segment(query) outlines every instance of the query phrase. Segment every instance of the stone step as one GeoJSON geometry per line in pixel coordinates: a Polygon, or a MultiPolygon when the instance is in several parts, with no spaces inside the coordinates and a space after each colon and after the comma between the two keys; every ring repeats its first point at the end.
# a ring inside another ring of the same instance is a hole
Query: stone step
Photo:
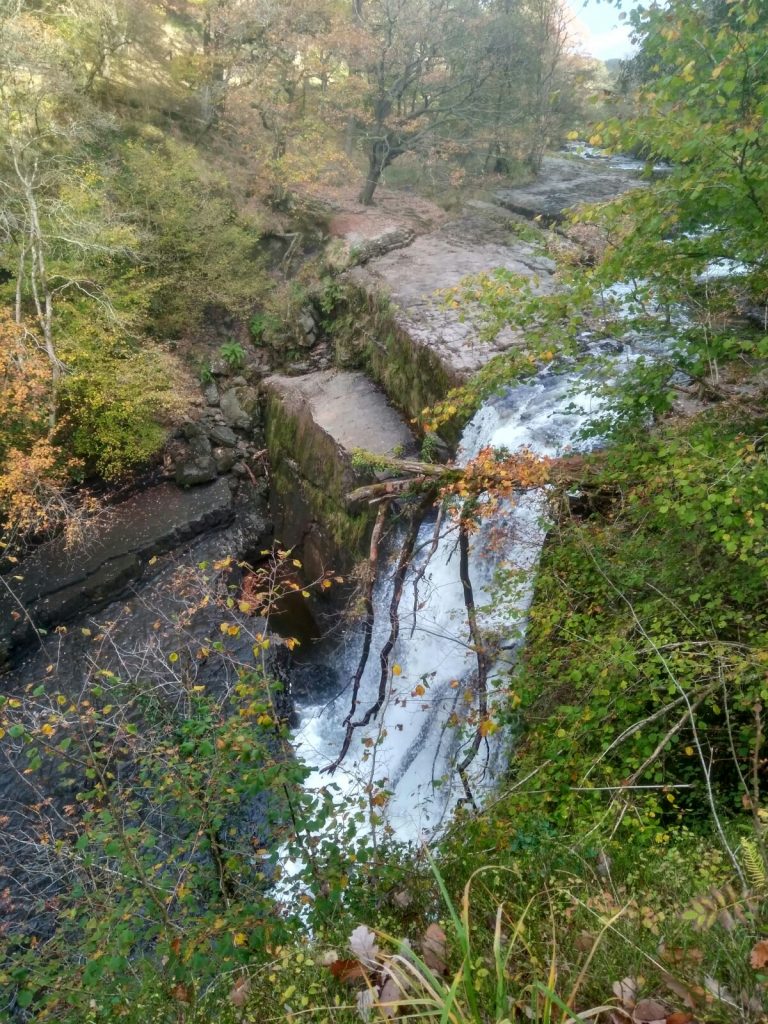
{"type": "Polygon", "coordinates": [[[302,546],[305,565],[310,576],[333,564],[337,567],[351,564],[362,549],[371,519],[371,510],[349,513],[343,499],[362,479],[352,462],[356,448],[379,456],[416,454],[417,446],[405,419],[388,401],[384,393],[364,373],[356,371],[324,370],[297,377],[273,375],[261,382],[266,398],[266,436],[272,472],[272,483],[280,502],[276,514],[276,534],[286,546],[302,546]]]}

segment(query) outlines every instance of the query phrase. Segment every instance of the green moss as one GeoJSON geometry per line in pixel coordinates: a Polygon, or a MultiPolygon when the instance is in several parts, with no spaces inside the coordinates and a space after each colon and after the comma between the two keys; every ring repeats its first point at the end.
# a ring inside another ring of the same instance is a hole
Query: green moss
{"type": "Polygon", "coordinates": [[[276,395],[269,395],[266,405],[266,440],[273,472],[273,485],[283,507],[288,530],[316,521],[320,527],[328,548],[335,561],[351,564],[362,551],[372,520],[371,512],[350,513],[345,506],[345,495],[359,482],[349,459],[340,451],[334,441],[319,428],[301,407],[289,408],[288,404],[276,395]]]}
{"type": "Polygon", "coordinates": [[[385,296],[367,292],[351,283],[335,292],[333,306],[326,319],[333,340],[336,363],[342,367],[363,369],[383,387],[392,402],[411,419],[417,419],[424,409],[441,401],[456,383],[434,352],[414,342],[396,322],[394,309],[385,296]]]}

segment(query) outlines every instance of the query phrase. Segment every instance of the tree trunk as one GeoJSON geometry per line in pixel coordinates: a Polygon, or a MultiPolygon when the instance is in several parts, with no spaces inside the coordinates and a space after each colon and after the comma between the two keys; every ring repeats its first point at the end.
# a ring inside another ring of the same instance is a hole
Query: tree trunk
{"type": "Polygon", "coordinates": [[[373,197],[386,164],[386,144],[380,141],[374,141],[369,158],[369,166],[366,180],[359,196],[360,203],[367,206],[373,205],[373,197]]]}

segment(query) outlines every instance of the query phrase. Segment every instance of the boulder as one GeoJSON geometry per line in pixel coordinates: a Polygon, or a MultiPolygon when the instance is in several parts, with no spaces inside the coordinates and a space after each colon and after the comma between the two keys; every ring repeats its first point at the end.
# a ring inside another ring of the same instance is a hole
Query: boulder
{"type": "Polygon", "coordinates": [[[304,310],[298,318],[298,324],[299,332],[298,342],[301,347],[310,349],[314,347],[318,340],[318,330],[314,315],[310,310],[304,310]]]}
{"type": "Polygon", "coordinates": [[[231,447],[217,447],[213,449],[212,456],[216,467],[217,473],[222,474],[229,472],[232,468],[236,459],[235,450],[231,447]]]}
{"type": "Polygon", "coordinates": [[[174,478],[178,486],[186,488],[200,485],[213,481],[219,472],[216,459],[210,454],[203,456],[193,456],[187,459],[183,459],[176,463],[174,478]]]}
{"type": "Polygon", "coordinates": [[[220,400],[220,407],[226,423],[231,428],[242,430],[247,430],[251,424],[251,417],[243,407],[235,390],[230,389],[221,393],[220,400]]]}
{"type": "Polygon", "coordinates": [[[216,424],[208,429],[208,437],[212,445],[219,447],[234,448],[237,443],[237,436],[231,428],[223,424],[216,424]]]}
{"type": "Polygon", "coordinates": [[[266,396],[266,442],[270,457],[271,480],[278,498],[277,534],[285,545],[302,544],[307,572],[311,575],[330,565],[343,568],[351,564],[364,545],[371,519],[371,509],[353,512],[346,508],[345,495],[360,482],[353,458],[355,449],[363,449],[375,455],[415,454],[415,443],[405,419],[389,404],[383,392],[362,372],[325,370],[298,377],[274,375],[264,380],[266,396]]]}
{"type": "Polygon", "coordinates": [[[255,387],[243,382],[243,384],[238,386],[234,389],[240,407],[249,418],[251,426],[257,424],[261,418],[261,404],[259,390],[255,387]]]}
{"type": "Polygon", "coordinates": [[[184,440],[172,446],[172,455],[175,465],[175,479],[178,486],[189,487],[210,482],[217,477],[216,463],[212,456],[212,447],[207,432],[206,425],[198,421],[189,421],[182,426],[181,433],[184,440]]]}

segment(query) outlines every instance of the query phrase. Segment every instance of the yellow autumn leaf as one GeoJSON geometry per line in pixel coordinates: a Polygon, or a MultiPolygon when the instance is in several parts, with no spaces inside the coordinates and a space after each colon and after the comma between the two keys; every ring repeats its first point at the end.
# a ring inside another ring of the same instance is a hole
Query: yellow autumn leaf
{"type": "Polygon", "coordinates": [[[236,932],[233,937],[233,941],[235,946],[239,947],[245,945],[248,940],[247,934],[243,932],[236,932]]]}

